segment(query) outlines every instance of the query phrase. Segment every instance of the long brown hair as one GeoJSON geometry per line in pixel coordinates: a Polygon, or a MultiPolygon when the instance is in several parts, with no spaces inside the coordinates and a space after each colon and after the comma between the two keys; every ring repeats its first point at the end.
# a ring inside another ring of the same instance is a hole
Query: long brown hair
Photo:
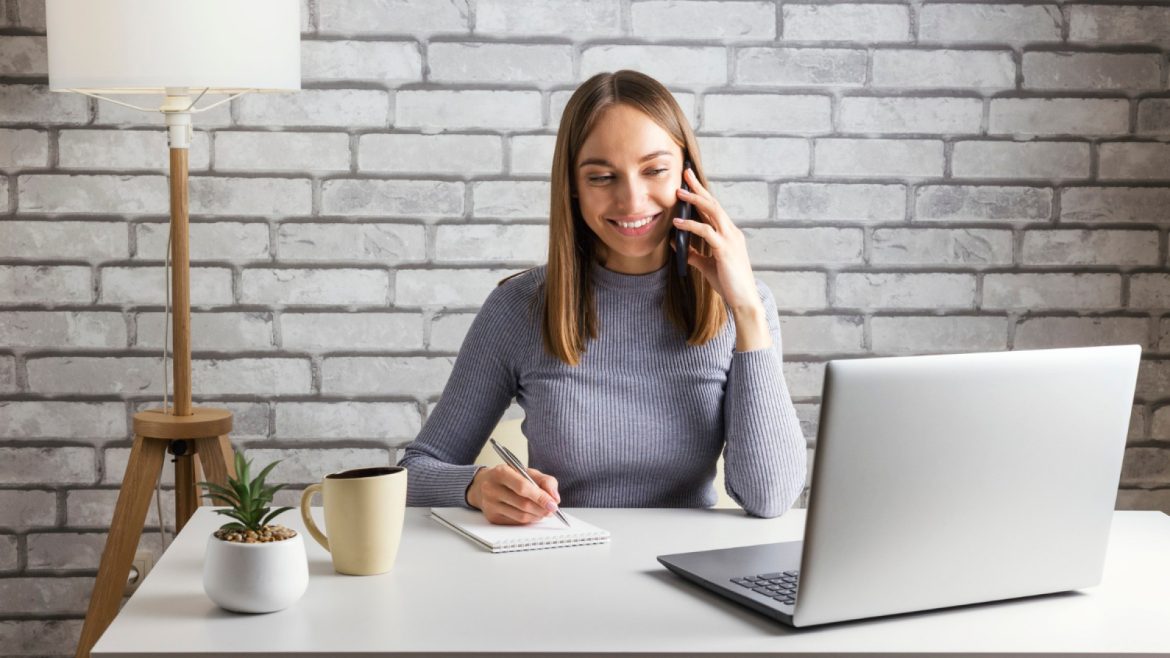
{"type": "MultiPolygon", "coordinates": [[[[578,365],[588,340],[597,338],[597,324],[590,265],[594,259],[596,236],[584,221],[577,203],[572,197],[575,190],[575,163],[581,147],[602,113],[613,105],[624,104],[641,111],[662,127],[683,150],[700,182],[707,187],[699,151],[693,132],[676,100],[662,84],[647,75],[631,70],[620,70],[616,72],[596,74],[578,87],[569,100],[561,118],[552,164],[548,265],[544,293],[543,337],[546,350],[569,365],[578,365]]],[[[714,338],[728,321],[722,298],[692,266],[685,278],[680,277],[675,267],[668,267],[668,286],[663,308],[666,318],[687,336],[688,345],[701,345],[714,338]]],[[[690,244],[707,256],[711,247],[693,234],[690,244]]]]}

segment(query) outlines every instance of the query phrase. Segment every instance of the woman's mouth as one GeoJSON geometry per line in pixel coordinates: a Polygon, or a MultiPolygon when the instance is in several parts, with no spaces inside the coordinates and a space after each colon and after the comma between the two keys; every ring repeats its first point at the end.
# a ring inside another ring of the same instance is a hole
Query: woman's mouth
{"type": "Polygon", "coordinates": [[[651,231],[663,214],[664,213],[660,212],[655,214],[618,219],[605,218],[622,236],[633,237],[643,235],[651,231]]]}

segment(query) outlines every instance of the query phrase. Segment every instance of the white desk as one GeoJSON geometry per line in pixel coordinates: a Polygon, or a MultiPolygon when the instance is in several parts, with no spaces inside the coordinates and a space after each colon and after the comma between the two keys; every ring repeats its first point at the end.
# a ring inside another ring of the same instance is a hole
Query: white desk
{"type": "MultiPolygon", "coordinates": [[[[988,653],[1069,653],[1107,655],[1170,655],[1170,517],[1156,512],[1117,512],[1102,585],[1080,592],[798,630],[771,621],[669,574],[654,558],[658,554],[799,539],[804,510],[794,510],[777,520],[749,519],[739,511],[575,509],[571,512],[612,532],[612,544],[492,556],[426,517],[426,509],[408,509],[405,535],[394,571],[381,576],[355,577],[334,574],[327,554],[306,536],[311,580],[305,597],[288,610],[265,615],[236,615],[219,610],[201,591],[201,566],[207,535],[224,520],[201,507],[94,648],[93,656],[248,654],[254,656],[527,654],[531,655],[624,653],[645,655],[828,654],[918,653],[922,656],[988,653]]],[[[301,521],[289,512],[281,521],[300,530],[301,521]]]]}

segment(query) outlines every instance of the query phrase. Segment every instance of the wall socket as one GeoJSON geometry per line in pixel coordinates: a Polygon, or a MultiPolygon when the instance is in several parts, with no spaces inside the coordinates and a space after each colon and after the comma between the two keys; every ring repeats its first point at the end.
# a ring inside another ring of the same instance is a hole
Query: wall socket
{"type": "Polygon", "coordinates": [[[124,596],[129,596],[133,594],[152,568],[155,560],[153,551],[145,550],[140,550],[135,553],[134,558],[124,591],[124,596]]]}

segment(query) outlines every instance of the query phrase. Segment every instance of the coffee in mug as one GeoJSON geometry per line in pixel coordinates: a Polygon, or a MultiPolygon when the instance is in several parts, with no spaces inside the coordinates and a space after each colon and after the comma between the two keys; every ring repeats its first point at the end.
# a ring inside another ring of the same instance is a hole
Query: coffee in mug
{"type": "Polygon", "coordinates": [[[391,466],[354,469],[328,475],[318,484],[311,485],[303,491],[301,502],[302,519],[310,535],[330,553],[335,572],[352,575],[373,575],[390,571],[393,566],[401,539],[406,503],[407,473],[404,467],[391,466]],[[316,525],[310,513],[310,501],[318,490],[322,493],[325,522],[324,534],[316,525]]]}

